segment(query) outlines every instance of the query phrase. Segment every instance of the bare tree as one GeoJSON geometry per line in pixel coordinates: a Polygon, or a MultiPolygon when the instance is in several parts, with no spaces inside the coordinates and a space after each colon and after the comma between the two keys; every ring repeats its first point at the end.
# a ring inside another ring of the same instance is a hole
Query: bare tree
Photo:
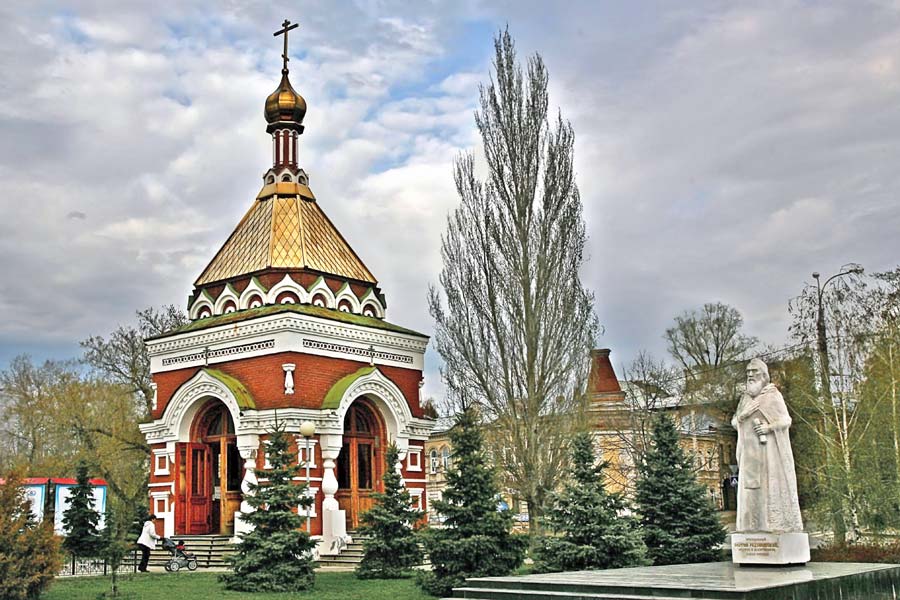
{"type": "Polygon", "coordinates": [[[814,285],[805,286],[800,296],[791,301],[788,308],[794,320],[790,330],[797,341],[811,348],[817,344],[820,295],[822,308],[821,317],[828,337],[827,368],[822,365],[818,353],[812,353],[817,369],[823,369],[827,388],[816,381],[819,388],[810,404],[815,410],[813,419],[804,423],[817,437],[824,451],[822,475],[818,482],[831,502],[834,533],[839,542],[843,542],[845,536],[851,541],[858,539],[860,532],[858,479],[853,474],[856,453],[879,412],[871,410],[860,410],[860,389],[865,380],[865,368],[873,350],[874,334],[882,327],[873,294],[860,270],[847,270],[844,277],[834,279],[831,286],[821,291],[814,285]]]}
{"type": "Polygon", "coordinates": [[[144,342],[146,338],[165,333],[187,323],[187,317],[181,310],[172,305],[165,305],[161,309],[149,308],[137,312],[137,325],[120,326],[105,339],[101,336],[92,336],[81,342],[84,353],[84,361],[96,370],[107,380],[123,385],[132,392],[145,413],[149,413],[153,394],[150,375],[150,363],[144,342]]]}
{"type": "Polygon", "coordinates": [[[547,71],[539,54],[530,58],[524,76],[508,30],[495,39],[494,79],[480,90],[480,109],[474,116],[482,139],[487,166],[485,181],[478,179],[473,154],[463,154],[455,163],[455,182],[461,203],[448,220],[448,230],[442,238],[442,294],[432,286],[429,293],[430,311],[436,322],[436,346],[445,363],[443,374],[452,398],[466,398],[479,405],[482,416],[491,423],[493,451],[508,485],[527,503],[533,528],[541,515],[548,493],[554,489],[564,472],[568,440],[579,425],[578,413],[583,407],[590,351],[598,329],[592,295],[581,284],[578,273],[583,263],[586,236],[581,203],[573,171],[574,134],[570,124],[557,115],[552,127],[548,119],[547,71]]]}
{"type": "Polygon", "coordinates": [[[646,351],[640,351],[637,356],[623,373],[625,401],[620,414],[605,416],[614,429],[600,442],[606,453],[612,452],[618,455],[606,470],[607,477],[616,489],[620,489],[630,496],[634,494],[638,466],[643,461],[644,453],[651,446],[654,416],[663,410],[674,410],[680,405],[681,397],[675,391],[679,388],[680,378],[677,371],[663,361],[658,360],[646,351]]]}
{"type": "Polygon", "coordinates": [[[686,403],[701,402],[706,404],[713,403],[726,412],[736,407],[740,394],[739,383],[742,379],[742,361],[750,358],[749,353],[760,344],[758,339],[742,332],[743,318],[737,309],[721,302],[705,303],[699,310],[686,311],[675,317],[674,325],[666,330],[664,336],[670,354],[682,368],[684,373],[684,385],[681,391],[686,403]]]}

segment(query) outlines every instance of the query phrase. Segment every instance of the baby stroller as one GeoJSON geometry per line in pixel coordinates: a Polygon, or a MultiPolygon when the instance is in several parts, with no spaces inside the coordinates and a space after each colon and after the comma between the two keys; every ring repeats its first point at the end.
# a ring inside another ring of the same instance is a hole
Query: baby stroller
{"type": "Polygon", "coordinates": [[[197,569],[198,563],[196,557],[192,554],[185,551],[185,544],[181,539],[177,544],[169,538],[166,537],[162,538],[162,549],[169,551],[172,557],[165,565],[165,569],[171,572],[175,572],[186,566],[188,570],[193,571],[197,569]]]}

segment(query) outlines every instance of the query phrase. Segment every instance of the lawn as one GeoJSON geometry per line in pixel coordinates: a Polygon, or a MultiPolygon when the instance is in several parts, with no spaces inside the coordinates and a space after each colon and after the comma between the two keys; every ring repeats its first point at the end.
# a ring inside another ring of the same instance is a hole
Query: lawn
{"type": "MultiPolygon", "coordinates": [[[[226,591],[217,580],[217,573],[155,573],[120,576],[120,596],[126,600],[172,600],[184,598],[194,600],[218,600],[237,599],[256,600],[269,599],[287,600],[300,599],[331,600],[435,600],[419,590],[412,579],[390,580],[358,580],[352,572],[320,572],[316,574],[316,583],[314,589],[307,592],[294,594],[250,594],[226,591]]],[[[41,596],[41,600],[97,600],[99,594],[110,591],[109,577],[82,577],[55,580],[48,591],[41,596]]]]}

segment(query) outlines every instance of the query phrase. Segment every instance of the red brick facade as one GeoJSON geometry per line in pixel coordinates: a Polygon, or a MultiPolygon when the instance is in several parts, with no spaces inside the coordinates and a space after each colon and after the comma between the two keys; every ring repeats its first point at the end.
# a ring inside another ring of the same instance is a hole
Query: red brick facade
{"type": "MultiPolygon", "coordinates": [[[[303,353],[286,352],[259,357],[236,360],[210,366],[238,379],[247,389],[253,398],[259,410],[293,407],[298,408],[320,408],[325,395],[338,380],[366,366],[365,362],[319,356],[303,353]],[[282,364],[295,363],[295,394],[284,395],[284,375],[282,364]]],[[[401,390],[414,417],[424,417],[419,402],[419,383],[423,374],[419,370],[379,365],[378,369],[401,390]]],[[[180,386],[194,376],[203,367],[191,367],[153,374],[153,380],[157,385],[158,409],[151,414],[155,420],[161,417],[169,401],[180,386]]]]}

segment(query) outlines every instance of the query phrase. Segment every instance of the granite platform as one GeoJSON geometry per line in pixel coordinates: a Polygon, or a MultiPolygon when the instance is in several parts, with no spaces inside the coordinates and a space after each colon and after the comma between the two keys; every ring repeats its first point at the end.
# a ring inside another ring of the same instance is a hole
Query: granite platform
{"type": "Polygon", "coordinates": [[[900,591],[900,565],[852,563],[809,563],[803,566],[783,567],[737,566],[730,562],[679,565],[555,573],[548,574],[467,579],[465,587],[453,589],[453,597],[482,600],[509,600],[516,598],[535,600],[673,600],[688,598],[699,598],[716,600],[896,600],[900,591]]]}

